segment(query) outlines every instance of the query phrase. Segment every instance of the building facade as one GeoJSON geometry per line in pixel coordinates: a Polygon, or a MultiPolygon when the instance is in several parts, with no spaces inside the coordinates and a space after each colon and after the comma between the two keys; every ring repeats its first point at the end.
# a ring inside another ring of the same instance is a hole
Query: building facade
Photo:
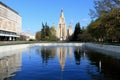
{"type": "Polygon", "coordinates": [[[10,40],[14,40],[18,37],[19,37],[20,32],[21,34],[22,26],[21,28],[22,24],[22,19],[20,15],[17,13],[19,12],[17,12],[3,3],[1,1],[0,4],[0,41],[5,41],[3,40],[7,41],[10,40]]]}
{"type": "Polygon", "coordinates": [[[66,24],[63,10],[61,10],[60,16],[59,20],[58,27],[56,30],[57,34],[56,35],[59,40],[64,41],[62,40],[67,40],[68,37],[72,35],[73,31],[72,33],[72,25],[71,23],[68,29],[66,28],[66,24]]]}
{"type": "Polygon", "coordinates": [[[28,41],[31,40],[35,40],[35,36],[27,32],[23,32],[19,35],[21,35],[21,39],[24,40],[28,41]]]}

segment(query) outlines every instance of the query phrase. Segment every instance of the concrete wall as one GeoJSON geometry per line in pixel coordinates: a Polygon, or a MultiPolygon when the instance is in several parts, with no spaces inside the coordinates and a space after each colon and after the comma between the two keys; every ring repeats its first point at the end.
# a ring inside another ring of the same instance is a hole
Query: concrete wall
{"type": "Polygon", "coordinates": [[[112,56],[116,58],[120,59],[120,46],[106,45],[99,44],[85,43],[85,47],[88,49],[98,52],[108,55],[112,56]]]}
{"type": "Polygon", "coordinates": [[[18,45],[12,45],[4,46],[0,46],[0,58],[7,56],[14,55],[12,54],[22,53],[22,51],[24,51],[29,48],[30,45],[28,44],[22,44],[18,45]]]}
{"type": "Polygon", "coordinates": [[[82,46],[87,48],[88,49],[102,53],[108,55],[115,57],[120,59],[120,46],[105,45],[98,44],[86,43],[35,43],[33,44],[26,44],[12,45],[4,46],[0,46],[0,55],[5,56],[9,54],[14,53],[14,51],[20,51],[20,52],[26,49],[29,49],[29,47],[36,46],[82,46]]]}
{"type": "Polygon", "coordinates": [[[14,45],[0,46],[0,58],[7,56],[9,56],[13,54],[20,53],[22,53],[22,51],[27,50],[30,48],[28,47],[37,46],[81,46],[84,44],[82,43],[36,43],[32,44],[22,44],[14,45]]]}
{"type": "Polygon", "coordinates": [[[81,46],[85,44],[83,43],[34,43],[36,44],[30,44],[34,46],[34,45],[37,46],[81,46]]]}

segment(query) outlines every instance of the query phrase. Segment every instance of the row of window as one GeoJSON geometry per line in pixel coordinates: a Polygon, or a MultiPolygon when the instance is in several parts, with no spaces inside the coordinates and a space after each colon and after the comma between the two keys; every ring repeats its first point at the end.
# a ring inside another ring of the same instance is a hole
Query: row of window
{"type": "Polygon", "coordinates": [[[16,33],[12,32],[4,31],[0,30],[0,34],[7,34],[12,35],[16,35],[16,33]]]}

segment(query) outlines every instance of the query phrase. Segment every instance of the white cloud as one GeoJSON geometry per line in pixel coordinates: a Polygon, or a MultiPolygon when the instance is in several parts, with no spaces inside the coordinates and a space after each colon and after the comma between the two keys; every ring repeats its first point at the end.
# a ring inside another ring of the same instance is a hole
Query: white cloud
{"type": "Polygon", "coordinates": [[[88,22],[90,20],[86,18],[85,18],[80,21],[84,22],[88,22]]]}

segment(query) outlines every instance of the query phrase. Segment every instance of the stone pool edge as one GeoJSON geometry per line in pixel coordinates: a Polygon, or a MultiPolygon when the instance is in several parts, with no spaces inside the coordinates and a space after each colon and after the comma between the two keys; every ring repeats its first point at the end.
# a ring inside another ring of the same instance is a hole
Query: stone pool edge
{"type": "Polygon", "coordinates": [[[109,55],[115,58],[120,59],[120,46],[108,45],[99,44],[89,43],[85,43],[84,46],[88,49],[101,53],[108,55],[109,55]]]}
{"type": "Polygon", "coordinates": [[[83,46],[85,44],[83,43],[33,43],[29,44],[24,44],[10,45],[0,46],[0,52],[3,52],[8,51],[21,49],[33,46],[83,46]]]}
{"type": "Polygon", "coordinates": [[[97,44],[91,43],[33,43],[31,44],[25,44],[11,45],[0,46],[0,53],[4,52],[8,51],[6,52],[10,51],[22,49],[27,48],[33,46],[81,46],[86,47],[97,52],[103,53],[109,55],[116,57],[120,59],[120,46],[108,45],[97,44]]]}

